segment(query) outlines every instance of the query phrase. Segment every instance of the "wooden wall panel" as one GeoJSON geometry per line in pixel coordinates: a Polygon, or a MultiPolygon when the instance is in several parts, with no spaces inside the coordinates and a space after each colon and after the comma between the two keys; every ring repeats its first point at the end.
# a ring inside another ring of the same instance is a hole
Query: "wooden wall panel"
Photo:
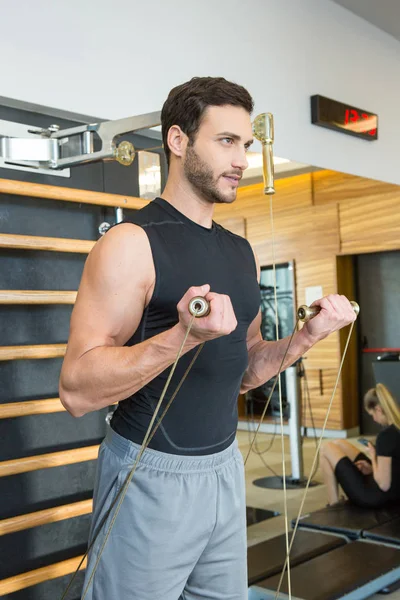
{"type": "Polygon", "coordinates": [[[400,249],[400,191],[393,193],[373,196],[368,198],[340,204],[340,220],[341,254],[355,254],[400,249]]]}
{"type": "MultiPolygon", "coordinates": [[[[269,214],[269,197],[264,195],[263,191],[264,187],[261,183],[249,186],[239,188],[237,200],[233,203],[229,205],[224,205],[220,204],[215,206],[215,220],[219,222],[223,218],[241,217],[246,219],[269,214]]],[[[274,212],[294,209],[311,207],[313,202],[312,197],[312,185],[311,174],[306,174],[295,177],[278,180],[275,183],[276,192],[273,196],[273,202],[274,212]]]]}
{"type": "MultiPolygon", "coordinates": [[[[273,219],[275,242],[275,260],[279,262],[301,258],[305,260],[312,257],[336,255],[339,251],[338,220],[337,208],[333,205],[325,208],[315,207],[304,209],[274,212],[273,219]]],[[[261,264],[272,264],[271,228],[270,215],[264,213],[247,217],[247,235],[259,257],[261,264]]]]}
{"type": "MultiPolygon", "coordinates": [[[[325,294],[336,293],[336,256],[340,250],[338,211],[337,205],[325,206],[314,206],[311,174],[276,181],[276,193],[273,197],[273,214],[275,241],[275,262],[295,261],[297,305],[305,303],[305,288],[309,286],[321,285],[325,294]]],[[[263,185],[240,188],[237,201],[233,205],[217,207],[216,213],[221,220],[221,215],[243,216],[246,220],[246,231],[247,237],[258,255],[261,265],[268,265],[272,263],[270,208],[270,199],[263,194],[263,185]]],[[[340,359],[339,334],[334,334],[314,347],[306,356],[305,363],[308,369],[322,371],[322,378],[330,382],[332,372],[337,372],[340,359]]],[[[323,395],[312,400],[316,427],[322,425],[329,397],[329,386],[326,382],[323,395]]],[[[329,423],[329,428],[342,428],[342,423],[340,388],[329,423]]]]}
{"type": "MultiPolygon", "coordinates": [[[[311,369],[305,360],[305,366],[307,381],[311,404],[313,419],[311,417],[306,395],[303,391],[303,424],[308,427],[313,427],[313,420],[316,428],[321,427],[324,422],[336,379],[337,373],[337,368],[331,369],[311,369]]],[[[343,416],[342,413],[342,400],[341,385],[340,381],[334,398],[327,425],[327,429],[341,429],[343,416]]],[[[304,391],[304,383],[302,388],[304,391]]]]}
{"type": "Polygon", "coordinates": [[[225,228],[234,233],[242,237],[246,237],[246,221],[243,217],[239,216],[240,217],[233,217],[229,218],[223,217],[224,218],[219,218],[217,222],[225,228]]]}
{"type": "MultiPolygon", "coordinates": [[[[322,286],[322,291],[324,296],[332,293],[336,293],[337,289],[336,278],[336,256],[328,256],[324,258],[311,260],[301,260],[301,257],[296,259],[296,282],[297,304],[301,305],[306,303],[305,291],[307,287],[316,286],[322,286]]],[[[306,366],[313,369],[332,368],[338,368],[340,360],[339,343],[339,338],[337,332],[330,336],[313,347],[306,355],[306,366]]]]}
{"type": "Polygon", "coordinates": [[[313,189],[313,203],[317,205],[323,205],[331,203],[337,203],[350,202],[359,199],[365,199],[370,197],[374,197],[378,200],[382,195],[394,193],[400,198],[400,190],[398,186],[382,182],[328,170],[325,170],[312,173],[313,189]]]}
{"type": "MultiPolygon", "coordinates": [[[[275,240],[275,262],[295,261],[297,305],[305,303],[305,288],[311,286],[322,286],[323,294],[343,293],[356,301],[351,258],[345,255],[396,249],[400,248],[400,187],[332,171],[321,171],[276,181],[276,194],[272,197],[273,205],[275,240]]],[[[217,205],[215,215],[229,230],[229,219],[238,233],[241,226],[238,219],[243,219],[246,235],[258,255],[261,266],[272,264],[270,209],[269,198],[263,194],[263,184],[258,184],[239,189],[237,201],[229,206],[217,205]]],[[[333,374],[338,370],[348,329],[340,333],[335,333],[312,348],[305,357],[305,366],[311,374],[312,402],[317,427],[321,428],[330,396],[333,374]],[[324,383],[324,394],[318,393],[321,379],[324,383]]],[[[352,428],[358,424],[357,355],[356,336],[354,332],[328,426],[333,429],[352,428]]]]}
{"type": "MultiPolygon", "coordinates": [[[[341,379],[344,392],[342,398],[342,407],[343,419],[347,427],[354,427],[358,425],[359,418],[358,391],[358,355],[357,332],[357,322],[356,320],[351,336],[343,365],[341,379]]],[[[352,256],[339,256],[336,258],[337,266],[337,285],[338,293],[346,295],[350,299],[356,299],[356,289],[354,271],[354,261],[352,256]]],[[[340,347],[340,355],[343,356],[350,331],[350,326],[339,331],[340,347]]]]}
{"type": "MultiPolygon", "coordinates": [[[[275,181],[274,207],[275,211],[304,208],[310,207],[313,204],[311,182],[311,174],[305,174],[294,177],[281,179],[275,181]]],[[[236,207],[241,202],[245,202],[247,207],[253,206],[257,209],[260,203],[269,203],[268,197],[264,195],[264,187],[262,183],[239,188],[238,198],[239,203],[234,202],[236,207]]]]}

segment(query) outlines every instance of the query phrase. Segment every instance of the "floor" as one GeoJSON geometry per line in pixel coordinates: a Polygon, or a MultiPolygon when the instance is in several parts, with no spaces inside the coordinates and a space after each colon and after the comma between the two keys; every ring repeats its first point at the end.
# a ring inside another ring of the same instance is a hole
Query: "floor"
{"type": "MultiPolygon", "coordinates": [[[[256,487],[252,482],[259,478],[273,475],[271,469],[281,475],[282,469],[281,437],[277,434],[274,438],[270,435],[260,433],[257,437],[257,445],[254,449],[261,454],[251,453],[246,465],[246,480],[247,502],[248,506],[270,510],[278,511],[280,515],[248,527],[248,546],[281,534],[285,532],[285,525],[283,495],[283,491],[256,487]]],[[[322,508],[326,505],[326,492],[323,484],[308,488],[302,514],[322,508]]],[[[287,505],[289,528],[291,519],[297,516],[304,493],[304,488],[294,490],[287,490],[287,505]]],[[[303,446],[304,470],[307,478],[315,456],[316,444],[314,439],[304,439],[303,446]]],[[[238,440],[240,449],[245,459],[250,445],[250,434],[245,431],[238,431],[238,440]]],[[[285,435],[285,456],[286,474],[290,475],[291,471],[288,439],[285,435]]],[[[381,600],[384,596],[391,600],[400,600],[400,590],[387,596],[377,595],[372,596],[371,600],[381,600]]],[[[321,483],[320,471],[317,471],[314,480],[321,483]]]]}

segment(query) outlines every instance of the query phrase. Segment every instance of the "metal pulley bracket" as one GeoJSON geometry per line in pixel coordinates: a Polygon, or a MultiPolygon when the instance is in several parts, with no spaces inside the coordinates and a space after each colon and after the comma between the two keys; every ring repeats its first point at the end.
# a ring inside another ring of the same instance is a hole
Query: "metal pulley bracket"
{"type": "MultiPolygon", "coordinates": [[[[50,164],[54,157],[55,146],[59,143],[56,140],[52,142],[48,139],[41,138],[42,129],[26,124],[3,120],[0,120],[0,168],[4,168],[16,170],[31,171],[40,174],[49,174],[50,164]],[[25,157],[29,157],[29,162],[25,157]]],[[[70,177],[70,169],[66,168],[59,171],[55,171],[51,174],[62,177],[70,177]]]]}
{"type": "Polygon", "coordinates": [[[91,162],[103,160],[116,160],[124,165],[131,165],[135,157],[135,150],[133,144],[125,140],[118,144],[118,140],[121,136],[160,125],[161,117],[160,111],[147,114],[111,121],[82,125],[61,130],[57,124],[45,129],[0,120],[0,166],[28,167],[45,173],[62,171],[71,167],[91,162]],[[100,144],[100,149],[94,150],[96,137],[96,146],[100,144]]]}

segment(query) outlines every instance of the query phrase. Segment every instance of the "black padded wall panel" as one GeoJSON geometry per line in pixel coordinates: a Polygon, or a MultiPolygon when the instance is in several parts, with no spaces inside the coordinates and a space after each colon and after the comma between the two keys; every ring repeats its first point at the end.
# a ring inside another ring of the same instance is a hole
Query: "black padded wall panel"
{"type": "Polygon", "coordinates": [[[79,203],[27,197],[8,194],[2,196],[0,211],[0,218],[1,228],[4,233],[11,232],[15,234],[94,240],[99,237],[98,226],[102,221],[104,207],[79,203]]]}
{"type": "MultiPolygon", "coordinates": [[[[61,357],[56,359],[36,360],[30,360],[0,361],[0,403],[5,403],[18,402],[33,399],[40,399],[58,397],[58,381],[62,363],[61,357]]],[[[1,438],[0,440],[0,454],[2,450],[1,438]]]]}
{"type": "MultiPolygon", "coordinates": [[[[0,268],[1,289],[25,289],[38,290],[51,289],[73,291],[79,283],[84,265],[87,258],[87,254],[66,253],[45,251],[11,250],[0,249],[0,268]]],[[[5,327],[4,322],[0,322],[0,327],[5,327]]]]}
{"type": "MultiPolygon", "coordinates": [[[[58,600],[61,598],[63,590],[65,590],[71,578],[71,574],[54,580],[50,580],[29,588],[10,594],[2,596],[2,600],[40,600],[47,599],[58,600]]],[[[80,600],[81,595],[81,591],[83,584],[84,572],[80,571],[75,579],[68,594],[68,600],[80,600]]]]}
{"type": "Polygon", "coordinates": [[[104,436],[106,408],[86,415],[79,418],[75,418],[65,412],[26,416],[0,420],[0,438],[2,442],[2,460],[9,460],[26,456],[31,456],[94,445],[99,443],[104,436]]]}
{"type": "Polygon", "coordinates": [[[64,343],[68,339],[70,318],[72,310],[72,305],[18,305],[14,306],[0,306],[0,322],[2,323],[0,339],[3,346],[14,345],[39,344],[57,344],[64,343]]]}
{"type": "MultiPolygon", "coordinates": [[[[93,485],[96,468],[96,460],[90,461],[24,473],[7,477],[0,478],[0,518],[3,519],[18,515],[46,509],[59,505],[85,500],[92,497],[93,485]]],[[[7,536],[3,536],[0,540],[0,546],[7,543],[7,536]]],[[[23,558],[23,548],[21,548],[21,558],[23,558]]],[[[68,547],[68,539],[66,539],[66,547],[68,547]]]]}
{"type": "MultiPolygon", "coordinates": [[[[0,233],[97,241],[99,237],[98,227],[104,220],[112,225],[115,221],[115,209],[82,203],[65,202],[0,193],[0,233]]],[[[0,461],[4,461],[99,444],[105,435],[107,407],[77,419],[64,412],[0,420],[0,461]]],[[[0,478],[0,520],[91,498],[96,470],[96,460],[29,472],[0,478]]],[[[86,547],[91,516],[87,515],[6,535],[0,537],[0,579],[41,567],[82,554],[86,547]]],[[[42,251],[0,249],[0,289],[19,290],[78,290],[87,254],[42,251]]],[[[0,346],[67,343],[72,305],[0,305],[0,346]]],[[[0,168],[0,178],[125,195],[139,196],[137,159],[129,168],[115,163],[98,163],[72,168],[68,178],[0,168]]],[[[58,397],[58,385],[62,359],[0,361],[0,404],[58,397]]],[[[63,128],[80,124],[78,119],[62,118],[2,106],[0,110],[0,118],[42,127],[57,123],[63,128]]],[[[61,596],[71,577],[67,576],[3,596],[12,600],[53,600],[61,596]]],[[[141,135],[126,136],[139,148],[159,146],[161,141],[141,135]]],[[[81,573],[68,596],[68,600],[78,600],[84,577],[81,573]]],[[[127,220],[134,211],[124,210],[127,220]]],[[[160,162],[165,166],[163,154],[160,162]]]]}
{"type": "Polygon", "coordinates": [[[25,569],[28,571],[40,568],[45,563],[49,564],[62,561],[83,554],[86,549],[90,526],[90,515],[83,515],[71,519],[48,524],[27,530],[17,532],[7,535],[9,544],[0,546],[0,579],[11,577],[19,573],[21,560],[21,548],[23,548],[25,569]],[[67,538],[69,546],[64,545],[67,538]]]}

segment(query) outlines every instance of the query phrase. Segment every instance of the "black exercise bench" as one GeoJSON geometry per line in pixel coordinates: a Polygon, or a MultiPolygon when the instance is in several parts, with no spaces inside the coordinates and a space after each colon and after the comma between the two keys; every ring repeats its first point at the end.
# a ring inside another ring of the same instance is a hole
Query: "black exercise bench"
{"type": "MultiPolygon", "coordinates": [[[[257,582],[272,576],[281,572],[286,558],[286,536],[284,534],[260,543],[248,548],[248,585],[250,586],[257,582]]],[[[333,550],[348,543],[343,537],[311,531],[297,531],[290,556],[290,565],[294,566],[306,562],[315,557],[333,550]]],[[[292,532],[290,532],[289,539],[289,544],[292,536],[292,532]]]]}
{"type": "Polygon", "coordinates": [[[379,526],[363,532],[363,537],[368,539],[393,545],[400,546],[400,518],[398,518],[379,526]]]}
{"type": "MultiPolygon", "coordinates": [[[[400,579],[400,549],[386,546],[366,541],[355,541],[341,546],[299,565],[291,567],[291,592],[292,600],[363,600],[400,579]]],[[[274,600],[277,588],[279,584],[280,573],[261,581],[249,588],[248,595],[248,600],[274,600]]],[[[282,600],[288,598],[287,575],[283,580],[279,597],[282,600]]]]}
{"type": "MultiPolygon", "coordinates": [[[[343,535],[352,540],[360,539],[365,531],[369,531],[400,517],[400,506],[386,507],[385,508],[373,509],[360,508],[348,502],[345,503],[327,507],[314,512],[301,518],[298,526],[299,530],[307,529],[326,532],[343,535]]],[[[294,519],[291,526],[294,527],[294,519]]]]}

